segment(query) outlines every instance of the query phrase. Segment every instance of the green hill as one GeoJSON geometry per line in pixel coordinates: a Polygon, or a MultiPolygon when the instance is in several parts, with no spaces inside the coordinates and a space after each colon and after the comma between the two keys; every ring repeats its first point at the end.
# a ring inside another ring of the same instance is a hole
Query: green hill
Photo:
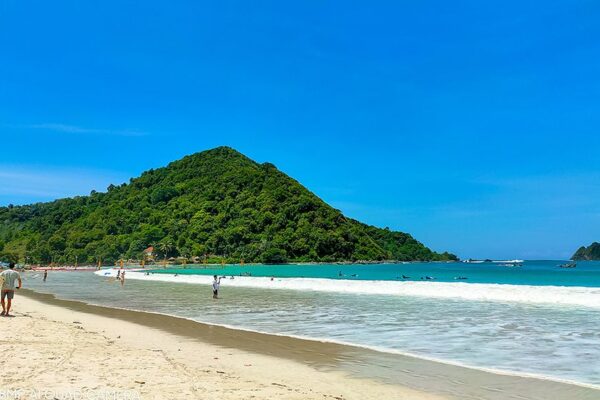
{"type": "Polygon", "coordinates": [[[600,260],[600,243],[594,242],[588,247],[583,246],[578,249],[572,257],[572,260],[600,260]]]}
{"type": "Polygon", "coordinates": [[[247,262],[395,260],[453,260],[456,256],[446,253],[440,254],[433,252],[407,234],[369,226],[348,218],[269,163],[259,164],[230,148],[220,147],[215,149],[188,156],[163,168],[148,171],[120,186],[110,185],[106,194],[92,191],[91,195],[23,206],[0,207],[0,256],[5,260],[11,259],[33,263],[73,263],[76,256],[80,263],[93,263],[100,257],[105,263],[112,263],[121,258],[139,259],[147,246],[154,246],[162,257],[218,256],[237,263],[242,258],[247,262]]]}

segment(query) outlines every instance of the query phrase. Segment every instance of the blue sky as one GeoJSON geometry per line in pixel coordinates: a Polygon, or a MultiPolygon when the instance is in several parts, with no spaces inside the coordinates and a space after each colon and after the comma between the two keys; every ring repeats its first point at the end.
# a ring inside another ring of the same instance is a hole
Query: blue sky
{"type": "Polygon", "coordinates": [[[162,166],[189,153],[229,144],[257,161],[270,161],[349,216],[376,225],[406,231],[436,250],[450,250],[463,257],[526,258],[565,258],[579,246],[600,239],[600,23],[600,3],[592,1],[502,2],[461,1],[452,3],[441,1],[306,1],[293,3],[280,1],[146,2],[111,1],[95,2],[65,1],[56,2],[7,0],[0,2],[0,205],[28,203],[102,190],[110,183],[123,182],[149,168],[162,166]]]}

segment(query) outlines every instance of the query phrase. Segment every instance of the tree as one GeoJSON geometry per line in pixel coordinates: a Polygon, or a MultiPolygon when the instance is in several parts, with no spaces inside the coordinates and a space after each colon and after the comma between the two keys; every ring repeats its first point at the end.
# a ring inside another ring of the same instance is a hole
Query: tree
{"type": "Polygon", "coordinates": [[[170,253],[174,248],[173,242],[168,238],[166,238],[157,245],[158,249],[164,256],[165,261],[170,253]]]}
{"type": "Polygon", "coordinates": [[[287,254],[284,249],[274,248],[270,248],[262,254],[261,261],[266,264],[279,264],[287,262],[287,254]]]}

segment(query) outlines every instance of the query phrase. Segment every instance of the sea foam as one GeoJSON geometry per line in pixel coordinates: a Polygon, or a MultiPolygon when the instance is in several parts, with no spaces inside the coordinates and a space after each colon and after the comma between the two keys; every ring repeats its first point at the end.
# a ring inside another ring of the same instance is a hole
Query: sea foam
{"type": "MultiPolygon", "coordinates": [[[[587,307],[600,309],[600,288],[552,286],[542,286],[497,284],[430,282],[399,281],[354,280],[314,278],[278,278],[237,276],[233,278],[228,277],[221,280],[221,286],[268,289],[278,289],[356,294],[403,296],[456,299],[475,301],[513,302],[535,304],[544,304],[587,307]]],[[[147,275],[143,272],[127,270],[126,275],[127,279],[193,284],[210,285],[214,279],[209,275],[176,275],[156,273],[147,275]]],[[[113,277],[117,275],[117,269],[96,271],[98,276],[113,277]]]]}

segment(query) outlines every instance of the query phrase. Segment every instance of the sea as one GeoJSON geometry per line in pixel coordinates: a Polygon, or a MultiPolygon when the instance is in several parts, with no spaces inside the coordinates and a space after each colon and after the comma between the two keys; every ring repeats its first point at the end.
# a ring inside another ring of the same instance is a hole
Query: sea
{"type": "Polygon", "coordinates": [[[363,347],[381,352],[406,355],[483,370],[568,382],[600,389],[600,262],[578,262],[576,268],[559,268],[564,261],[524,261],[520,267],[502,263],[422,263],[351,265],[254,265],[190,266],[174,268],[151,267],[138,271],[127,270],[125,285],[115,280],[117,269],[104,269],[94,272],[50,272],[46,283],[38,271],[25,274],[25,286],[39,292],[54,294],[58,298],[81,301],[85,303],[172,315],[205,323],[252,331],[363,347]],[[212,300],[212,275],[221,276],[220,299],[212,300]]]}

